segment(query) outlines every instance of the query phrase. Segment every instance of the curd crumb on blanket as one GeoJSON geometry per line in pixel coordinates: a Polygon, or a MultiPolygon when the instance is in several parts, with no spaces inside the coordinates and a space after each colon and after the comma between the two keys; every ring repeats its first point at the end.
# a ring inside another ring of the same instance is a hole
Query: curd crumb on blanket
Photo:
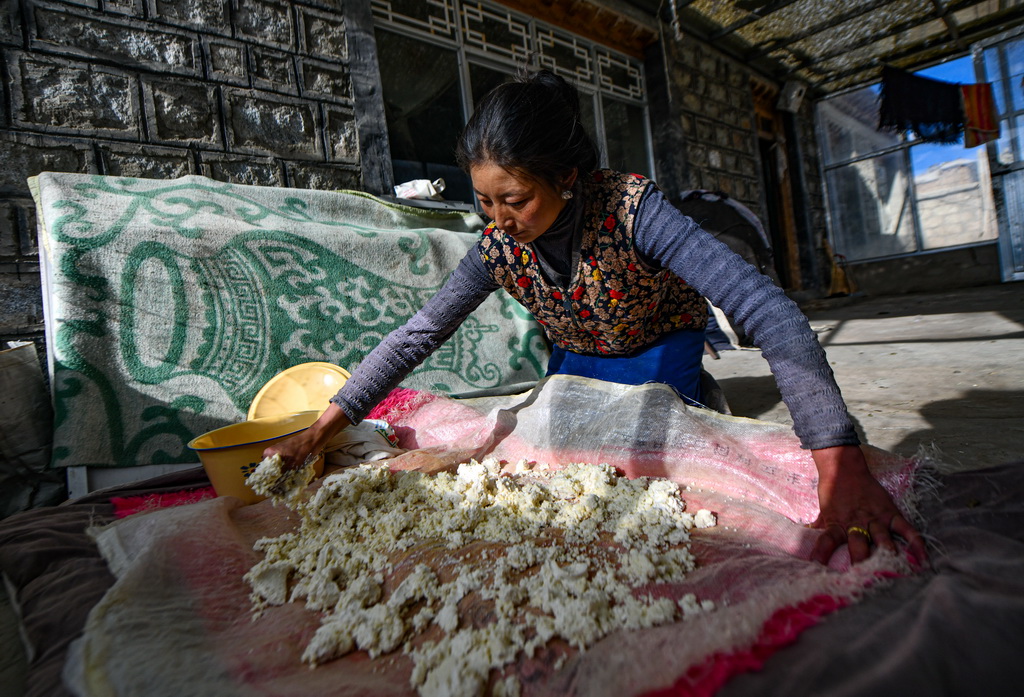
{"type": "Polygon", "coordinates": [[[705,528],[717,526],[717,519],[714,513],[706,509],[700,509],[694,516],[694,522],[697,528],[705,528]]]}
{"type": "Polygon", "coordinates": [[[324,616],[302,659],[315,665],[361,649],[372,657],[399,650],[413,660],[411,682],[421,695],[519,695],[521,686],[510,668],[522,656],[532,657],[555,637],[582,651],[613,631],[646,628],[713,610],[715,605],[689,594],[678,600],[651,592],[654,586],[680,582],[697,564],[689,548],[691,529],[716,524],[711,512],[687,513],[677,485],[663,479],[625,479],[608,465],[570,464],[555,470],[521,463],[504,469],[494,460],[461,464],[456,473],[391,472],[386,466],[367,464],[329,476],[307,503],[298,506],[302,520],[299,531],[258,541],[255,547],[265,555],[246,576],[256,608],[301,600],[324,616]]]}

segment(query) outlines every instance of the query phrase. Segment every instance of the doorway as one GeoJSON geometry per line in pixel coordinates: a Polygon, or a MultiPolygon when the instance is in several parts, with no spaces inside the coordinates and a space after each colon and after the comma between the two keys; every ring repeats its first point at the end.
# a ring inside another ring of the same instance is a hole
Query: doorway
{"type": "Polygon", "coordinates": [[[764,212],[773,250],[774,267],[783,289],[798,290],[802,288],[791,190],[787,163],[788,159],[782,121],[777,109],[778,89],[762,81],[752,81],[761,167],[761,177],[764,194],[764,212]]]}

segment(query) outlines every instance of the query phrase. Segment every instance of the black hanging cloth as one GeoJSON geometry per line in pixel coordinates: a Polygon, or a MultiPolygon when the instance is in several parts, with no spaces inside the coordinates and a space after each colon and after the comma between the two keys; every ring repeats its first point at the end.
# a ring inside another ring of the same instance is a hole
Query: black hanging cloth
{"type": "Polygon", "coordinates": [[[884,65],[882,75],[879,121],[879,130],[900,133],[911,131],[922,141],[949,144],[958,143],[964,130],[965,118],[959,84],[925,78],[897,68],[884,65]]]}

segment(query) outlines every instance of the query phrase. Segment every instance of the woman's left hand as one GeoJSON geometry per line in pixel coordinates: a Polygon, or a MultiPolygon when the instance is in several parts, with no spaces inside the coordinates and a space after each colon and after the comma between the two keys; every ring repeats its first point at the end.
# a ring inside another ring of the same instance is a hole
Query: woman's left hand
{"type": "Polygon", "coordinates": [[[843,544],[848,544],[851,561],[857,563],[868,558],[872,545],[895,552],[894,534],[905,540],[913,563],[920,564],[926,560],[926,551],[923,539],[916,529],[903,517],[887,492],[870,472],[862,451],[858,446],[838,446],[811,451],[819,476],[818,490],[820,514],[812,526],[823,530],[813,549],[811,559],[826,565],[835,550],[843,544]]]}

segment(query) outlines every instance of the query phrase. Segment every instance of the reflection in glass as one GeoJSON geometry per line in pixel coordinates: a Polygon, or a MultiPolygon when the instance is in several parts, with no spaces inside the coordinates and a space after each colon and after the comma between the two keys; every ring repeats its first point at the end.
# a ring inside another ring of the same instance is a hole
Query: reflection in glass
{"type": "Polygon", "coordinates": [[[842,253],[851,261],[892,255],[916,251],[913,219],[910,202],[909,180],[901,151],[835,168],[827,173],[830,208],[834,225],[836,251],[842,253]]]}
{"type": "Polygon", "coordinates": [[[1024,39],[1019,39],[1005,45],[1008,68],[1008,74],[1010,82],[1010,91],[1013,101],[1013,110],[1024,110],[1024,86],[1022,82],[1024,78],[1024,39]]]}
{"type": "MultiPolygon", "coordinates": [[[[988,242],[999,237],[993,201],[987,147],[965,148],[963,144],[938,144],[877,132],[878,85],[825,99],[817,105],[835,249],[855,261],[947,247],[988,242]]],[[[1003,67],[1012,61],[1021,64],[1019,70],[1024,71],[1024,50],[1019,48],[1015,59],[1001,46],[987,49],[982,53],[984,79],[993,83],[998,108],[1003,109],[1012,98],[1006,93],[1003,67]]],[[[976,81],[970,56],[964,56],[917,72],[921,76],[952,83],[968,84],[976,81]]],[[[1012,164],[1018,144],[1010,132],[1010,125],[1024,126],[1024,116],[1011,112],[1000,121],[1001,137],[994,145],[1000,164],[1012,164]]]]}
{"type": "Polygon", "coordinates": [[[615,170],[637,173],[647,176],[653,176],[648,167],[644,113],[642,108],[603,96],[602,101],[608,167],[615,170]]]}
{"type": "Polygon", "coordinates": [[[878,131],[878,85],[862,89],[853,91],[821,102],[819,106],[819,116],[825,139],[825,154],[826,164],[839,163],[888,148],[902,142],[898,134],[878,131]]]}
{"type": "MultiPolygon", "coordinates": [[[[1020,115],[1016,117],[1015,125],[1015,140],[1017,148],[1016,158],[1018,162],[1024,162],[1024,115],[1020,115]]],[[[1014,134],[1009,134],[1013,136],[1014,134]]]]}
{"type": "Polygon", "coordinates": [[[471,90],[474,107],[479,104],[480,100],[489,92],[493,89],[511,78],[511,74],[473,63],[470,63],[469,69],[471,90]]]}
{"type": "Polygon", "coordinates": [[[1010,121],[1003,118],[1000,122],[1000,136],[996,142],[996,149],[997,153],[996,158],[997,162],[1001,165],[1011,165],[1014,161],[1014,157],[1013,146],[1011,136],[1010,121]]]}
{"type": "Polygon", "coordinates": [[[984,148],[967,149],[957,146],[939,146],[923,144],[910,148],[918,213],[923,248],[928,249],[974,243],[996,239],[998,235],[989,176],[987,154],[984,148]]]}
{"type": "Polygon", "coordinates": [[[417,179],[444,178],[447,187],[443,195],[448,200],[472,201],[468,177],[455,165],[454,151],[458,136],[465,122],[461,102],[456,52],[380,29],[377,33],[378,56],[395,183],[417,179]],[[429,70],[413,69],[429,65],[429,70]]]}
{"type": "Polygon", "coordinates": [[[603,157],[604,153],[600,139],[597,136],[596,109],[595,105],[596,95],[580,89],[581,120],[587,130],[587,133],[591,135],[603,157]]]}
{"type": "Polygon", "coordinates": [[[1002,72],[999,60],[999,47],[991,47],[984,50],[984,63],[985,79],[993,84],[993,93],[997,111],[1000,114],[1005,114],[1005,81],[1002,76],[1002,72]]]}

